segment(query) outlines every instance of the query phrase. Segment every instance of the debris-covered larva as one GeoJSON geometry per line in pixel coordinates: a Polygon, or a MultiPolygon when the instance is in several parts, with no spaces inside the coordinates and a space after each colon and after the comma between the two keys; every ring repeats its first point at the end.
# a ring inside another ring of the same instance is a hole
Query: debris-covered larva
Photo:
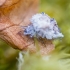
{"type": "Polygon", "coordinates": [[[61,37],[64,37],[62,33],[61,34],[56,21],[54,18],[50,18],[47,14],[43,13],[39,13],[34,15],[33,15],[30,21],[32,23],[30,25],[26,27],[24,31],[24,35],[29,35],[31,37],[37,37],[37,38],[41,37],[42,38],[53,39],[61,37]]]}

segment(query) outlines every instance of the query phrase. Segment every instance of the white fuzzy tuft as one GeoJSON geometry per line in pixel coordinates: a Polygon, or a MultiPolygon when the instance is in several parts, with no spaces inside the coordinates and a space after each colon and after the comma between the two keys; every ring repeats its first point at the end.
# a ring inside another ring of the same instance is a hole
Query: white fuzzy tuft
{"type": "Polygon", "coordinates": [[[32,24],[26,27],[25,31],[24,29],[24,34],[26,35],[30,35],[30,37],[32,37],[36,36],[38,39],[40,37],[49,39],[53,39],[61,37],[64,37],[62,33],[60,33],[57,23],[55,19],[51,18],[46,14],[44,13],[39,14],[41,13],[37,14],[33,16],[32,16],[31,20],[30,20],[32,24]]]}
{"type": "Polygon", "coordinates": [[[18,64],[18,70],[21,70],[22,66],[24,62],[24,60],[22,52],[19,52],[18,64]]]}

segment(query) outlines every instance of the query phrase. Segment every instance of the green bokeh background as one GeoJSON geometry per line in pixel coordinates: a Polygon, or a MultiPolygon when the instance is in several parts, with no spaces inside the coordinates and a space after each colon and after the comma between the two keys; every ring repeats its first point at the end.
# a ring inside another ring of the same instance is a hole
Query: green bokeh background
{"type": "Polygon", "coordinates": [[[44,11],[46,13],[50,16],[56,19],[57,22],[60,28],[60,31],[64,34],[64,38],[62,40],[62,44],[66,46],[70,46],[70,0],[41,0],[40,11],[44,11]]]}
{"type": "MultiPolygon", "coordinates": [[[[57,22],[59,27],[60,27],[60,31],[64,34],[64,38],[63,39],[55,40],[52,42],[56,45],[57,51],[61,52],[59,51],[62,51],[64,48],[64,52],[65,50],[69,55],[70,51],[70,0],[40,0],[40,7],[39,12],[44,12],[50,16],[51,17],[55,18],[57,22]],[[62,50],[59,50],[60,49],[62,50]]],[[[16,65],[17,67],[17,61],[16,57],[18,57],[18,50],[16,50],[7,45],[4,41],[0,40],[0,70],[17,70],[16,65]]]]}

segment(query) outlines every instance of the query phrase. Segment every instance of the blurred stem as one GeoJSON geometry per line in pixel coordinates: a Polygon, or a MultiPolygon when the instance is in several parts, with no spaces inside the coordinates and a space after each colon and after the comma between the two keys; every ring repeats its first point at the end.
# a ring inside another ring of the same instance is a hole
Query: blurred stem
{"type": "Polygon", "coordinates": [[[40,47],[38,41],[36,37],[34,37],[34,40],[37,51],[40,51],[40,47]]]}

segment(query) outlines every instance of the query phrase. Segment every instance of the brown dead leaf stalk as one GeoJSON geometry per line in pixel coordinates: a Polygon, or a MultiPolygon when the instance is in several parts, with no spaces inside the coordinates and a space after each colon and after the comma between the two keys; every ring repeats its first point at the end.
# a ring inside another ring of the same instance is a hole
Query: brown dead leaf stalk
{"type": "MultiPolygon", "coordinates": [[[[25,50],[29,49],[31,52],[35,52],[36,50],[36,48],[34,44],[33,40],[32,40],[26,36],[24,36],[22,32],[23,32],[21,26],[28,26],[26,25],[30,24],[30,19],[33,14],[37,13],[38,9],[39,0],[0,0],[0,38],[7,42],[8,44],[12,45],[13,48],[16,48],[21,50],[25,50]]],[[[54,48],[54,44],[53,46],[52,41],[48,41],[48,39],[45,43],[46,46],[44,48],[44,45],[40,42],[39,41],[40,49],[40,50],[42,54],[46,54],[53,50],[54,48]]]]}

